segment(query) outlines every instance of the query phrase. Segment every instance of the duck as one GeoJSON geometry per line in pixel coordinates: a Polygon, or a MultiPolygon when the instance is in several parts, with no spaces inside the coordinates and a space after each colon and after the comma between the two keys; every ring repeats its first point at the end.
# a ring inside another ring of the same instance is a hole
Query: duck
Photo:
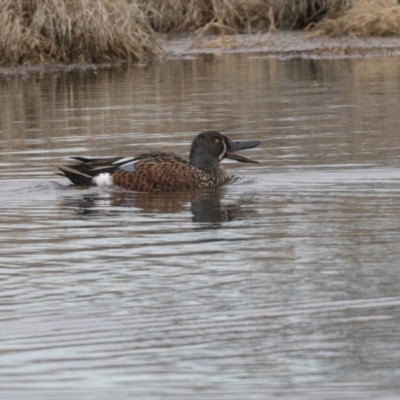
{"type": "Polygon", "coordinates": [[[173,153],[161,152],[140,154],[133,157],[71,157],[73,162],[58,166],[59,174],[69,179],[76,186],[106,186],[115,185],[131,191],[144,192],[171,192],[186,191],[201,188],[210,188],[222,186],[229,182],[231,178],[227,171],[219,163],[225,158],[247,163],[259,163],[243,155],[237,151],[256,147],[262,142],[258,140],[248,140],[234,141],[218,131],[205,131],[197,135],[192,142],[188,161],[173,153]]]}

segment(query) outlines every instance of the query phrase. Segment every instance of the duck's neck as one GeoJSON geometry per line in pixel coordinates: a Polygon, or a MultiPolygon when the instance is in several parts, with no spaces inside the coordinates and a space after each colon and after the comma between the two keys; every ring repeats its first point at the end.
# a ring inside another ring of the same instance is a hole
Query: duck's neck
{"type": "Polygon", "coordinates": [[[198,148],[192,148],[190,153],[190,157],[189,161],[191,165],[195,166],[197,168],[208,171],[217,169],[219,166],[219,162],[213,157],[209,154],[204,149],[198,148]]]}

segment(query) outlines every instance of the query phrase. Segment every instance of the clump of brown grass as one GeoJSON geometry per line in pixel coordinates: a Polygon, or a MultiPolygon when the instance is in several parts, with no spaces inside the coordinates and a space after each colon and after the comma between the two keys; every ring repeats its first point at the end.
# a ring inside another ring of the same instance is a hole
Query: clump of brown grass
{"type": "Polygon", "coordinates": [[[9,65],[28,64],[40,62],[62,62],[66,63],[83,62],[99,62],[107,60],[144,60],[158,52],[153,32],[137,3],[126,0],[19,0],[0,0],[0,65],[9,65]]]}
{"type": "Polygon", "coordinates": [[[400,36],[400,6],[397,0],[354,0],[353,5],[341,15],[337,18],[324,20],[317,25],[315,33],[319,35],[329,35],[376,36],[400,36]]]}
{"type": "Polygon", "coordinates": [[[231,32],[238,32],[264,29],[268,29],[270,25],[270,20],[269,13],[272,3],[276,0],[137,0],[148,17],[155,31],[163,33],[170,33],[191,32],[208,27],[210,31],[225,32],[225,28],[231,32]]]}
{"type": "Polygon", "coordinates": [[[272,29],[300,29],[319,21],[327,15],[333,16],[354,0],[137,0],[148,17],[155,31],[163,33],[177,33],[201,30],[221,33],[265,31],[272,29]]]}
{"type": "Polygon", "coordinates": [[[274,0],[273,11],[275,25],[280,29],[288,30],[305,28],[311,24],[321,21],[324,17],[334,17],[341,13],[353,0],[282,0],[274,0]]]}

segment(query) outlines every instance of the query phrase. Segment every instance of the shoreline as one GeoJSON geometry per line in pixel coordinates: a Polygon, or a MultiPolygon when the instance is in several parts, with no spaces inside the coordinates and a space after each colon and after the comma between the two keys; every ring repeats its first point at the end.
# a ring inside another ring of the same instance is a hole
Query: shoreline
{"type": "Polygon", "coordinates": [[[280,31],[280,32],[257,34],[247,34],[218,36],[212,35],[197,37],[193,35],[177,38],[167,38],[163,47],[167,54],[167,58],[183,58],[189,56],[195,56],[203,54],[234,53],[263,53],[266,57],[279,58],[302,57],[306,58],[327,59],[331,58],[376,57],[400,56],[400,37],[368,37],[364,38],[346,37],[314,36],[311,32],[297,31],[280,31]]]}
{"type": "Polygon", "coordinates": [[[197,35],[193,34],[176,36],[166,36],[161,39],[164,56],[146,63],[133,64],[123,60],[93,64],[75,64],[45,63],[26,66],[6,67],[0,67],[0,78],[6,78],[14,76],[44,75],[72,71],[94,71],[102,69],[106,69],[154,64],[174,59],[186,59],[208,54],[227,54],[238,53],[259,54],[266,58],[279,58],[283,59],[292,58],[337,59],[373,57],[400,57],[400,37],[364,37],[360,38],[350,37],[314,36],[311,32],[297,31],[280,31],[272,33],[224,35],[197,35]]]}

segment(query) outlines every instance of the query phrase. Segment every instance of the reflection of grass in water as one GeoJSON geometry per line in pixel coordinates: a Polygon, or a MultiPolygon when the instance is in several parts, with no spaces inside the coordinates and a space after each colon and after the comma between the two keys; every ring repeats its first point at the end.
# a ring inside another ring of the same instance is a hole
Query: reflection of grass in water
{"type": "Polygon", "coordinates": [[[317,27],[316,33],[324,35],[335,35],[370,36],[392,36],[400,34],[400,6],[398,0],[358,0],[341,12],[338,18],[328,19],[323,20],[317,27]]]}
{"type": "MultiPolygon", "coordinates": [[[[114,60],[143,61],[161,53],[157,38],[158,33],[184,33],[196,31],[200,35],[204,33],[216,33],[222,35],[246,32],[263,32],[278,29],[302,29],[316,23],[317,33],[328,34],[386,35],[397,35],[400,30],[400,7],[396,0],[179,0],[3,0],[0,12],[0,65],[22,65],[46,62],[77,63],[95,63],[114,60]]],[[[232,42],[224,37],[220,44],[232,46],[232,42]]]]}
{"type": "Polygon", "coordinates": [[[97,62],[120,59],[137,61],[146,59],[152,54],[157,52],[157,48],[154,33],[149,26],[135,1],[129,2],[125,0],[106,0],[102,1],[92,0],[3,0],[0,12],[0,64],[9,65],[48,62],[97,62]]]}

